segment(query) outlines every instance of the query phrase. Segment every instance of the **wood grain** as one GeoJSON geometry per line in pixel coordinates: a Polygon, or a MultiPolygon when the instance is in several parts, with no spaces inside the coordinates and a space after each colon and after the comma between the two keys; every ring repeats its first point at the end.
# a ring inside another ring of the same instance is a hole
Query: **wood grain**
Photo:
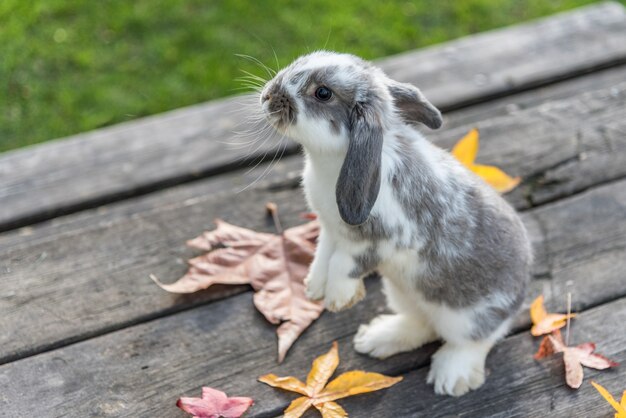
{"type": "MultiPolygon", "coordinates": [[[[431,344],[415,352],[403,354],[381,361],[358,355],[351,347],[351,339],[361,322],[368,321],[385,308],[378,281],[369,281],[368,297],[352,309],[338,314],[325,313],[297,342],[282,365],[275,364],[276,340],[273,328],[254,310],[250,292],[118,331],[46,353],[0,366],[0,382],[5,389],[0,394],[0,409],[9,416],[129,416],[185,416],[173,406],[180,395],[196,395],[203,384],[218,387],[230,394],[252,396],[256,402],[250,417],[278,416],[294,396],[255,382],[257,377],[268,372],[304,378],[314,357],[328,350],[331,341],[339,340],[341,363],[338,373],[357,368],[394,375],[406,374],[404,382],[393,389],[341,402],[353,416],[379,416],[383,417],[463,415],[472,416],[506,416],[507,408],[521,416],[534,416],[540,411],[558,413],[566,416],[583,411],[581,416],[600,416],[606,405],[585,387],[575,394],[564,387],[557,359],[536,363],[530,358],[538,342],[526,333],[511,337],[497,347],[488,360],[490,375],[485,388],[460,400],[434,396],[431,388],[425,386],[425,366],[438,344],[431,344]]],[[[580,315],[573,324],[572,331],[575,342],[596,341],[600,351],[618,361],[626,361],[626,345],[622,325],[626,319],[626,299],[622,298],[580,315]]],[[[587,370],[587,377],[594,377],[616,394],[625,375],[623,368],[600,374],[587,370]]],[[[592,301],[593,296],[588,278],[577,276],[575,300],[592,301]]],[[[623,282],[621,289],[614,289],[614,296],[626,294],[623,282]]]]}
{"type": "MultiPolygon", "coordinates": [[[[3,259],[0,276],[3,284],[0,302],[0,326],[4,332],[0,334],[1,360],[6,362],[201,304],[246,289],[218,287],[210,291],[182,297],[165,293],[147,278],[152,273],[167,281],[183,275],[186,267],[183,260],[191,256],[191,251],[184,247],[185,240],[212,226],[209,220],[218,215],[231,222],[261,230],[272,230],[263,209],[265,201],[272,200],[278,204],[285,225],[299,224],[298,214],[306,209],[300,191],[288,189],[278,191],[254,190],[228,198],[207,196],[197,198],[190,204],[185,202],[158,208],[141,216],[126,218],[33,243],[29,246],[8,251],[3,259]]],[[[611,292],[626,292],[626,283],[621,279],[620,272],[626,259],[623,252],[626,237],[625,182],[621,181],[527,213],[523,216],[538,254],[535,273],[539,279],[533,286],[533,293],[541,291],[551,296],[555,277],[562,277],[568,281],[580,276],[580,280],[586,280],[587,273],[577,276],[577,269],[585,267],[586,259],[613,267],[596,272],[598,289],[602,290],[602,283],[612,283],[611,292]],[[577,226],[584,221],[587,226],[582,232],[577,226]]],[[[586,292],[580,302],[591,304],[605,297],[608,291],[596,293],[586,292]]]]}
{"type": "MultiPolygon", "coordinates": [[[[2,344],[0,360],[9,361],[193,306],[246,289],[217,288],[206,294],[178,298],[164,294],[146,278],[152,273],[166,280],[178,277],[185,271],[184,260],[192,254],[182,243],[211,226],[211,218],[223,217],[232,222],[257,229],[270,228],[262,208],[267,200],[276,200],[283,209],[286,224],[298,223],[298,213],[306,209],[300,191],[293,188],[297,182],[289,179],[286,186],[254,188],[238,194],[222,191],[238,178],[230,176],[180,187],[181,193],[172,188],[163,195],[150,196],[148,201],[127,202],[117,211],[78,216],[78,220],[58,223],[26,237],[14,237],[5,243],[0,275],[3,282],[0,305],[4,314],[0,321],[5,332],[0,337],[2,344]]],[[[483,134],[482,162],[495,163],[512,173],[530,176],[565,165],[586,164],[597,176],[571,177],[572,181],[585,186],[624,175],[624,136],[619,134],[625,121],[617,117],[625,112],[624,83],[596,92],[585,93],[571,99],[551,102],[515,115],[506,115],[479,123],[483,134]],[[613,147],[606,147],[607,132],[612,132],[613,147]],[[580,158],[584,151],[589,156],[580,158]]],[[[555,263],[550,248],[545,248],[544,221],[538,214],[536,218],[525,218],[537,247],[536,276],[547,279],[568,269],[555,263]]],[[[617,203],[613,212],[594,222],[610,220],[605,235],[620,230],[623,220],[617,203]]],[[[567,225],[567,213],[547,212],[558,219],[559,228],[569,231],[564,241],[584,239],[567,225]]],[[[616,260],[599,258],[600,271],[619,272],[619,252],[616,260]]],[[[439,143],[455,140],[467,129],[462,127],[438,138],[439,143]]],[[[530,198],[515,192],[508,197],[518,208],[526,205],[530,198]]],[[[585,224],[587,216],[595,215],[583,206],[574,225],[585,224]]],[[[294,168],[299,163],[287,159],[275,174],[282,178],[282,169],[294,168]]],[[[526,184],[532,192],[541,191],[541,182],[526,184]]],[[[552,282],[539,281],[541,285],[550,290],[552,282]]],[[[558,187],[569,187],[566,180],[558,187]]],[[[589,245],[591,254],[597,249],[589,245]]]]}
{"type": "Polygon", "coordinates": [[[468,126],[460,126],[435,135],[435,143],[449,150],[472,125],[480,130],[481,144],[477,162],[483,164],[496,164],[512,175],[521,176],[524,180],[523,184],[506,197],[519,209],[536,206],[583,190],[594,185],[621,178],[626,175],[626,121],[622,115],[626,114],[626,83],[622,82],[599,90],[584,92],[566,99],[549,101],[528,109],[479,121],[468,126]]]}
{"type": "MultiPolygon", "coordinates": [[[[526,209],[585,189],[592,186],[621,178],[626,175],[626,134],[626,123],[621,115],[624,111],[626,66],[595,73],[533,91],[538,93],[528,92],[454,112],[447,116],[445,128],[439,131],[429,131],[424,134],[439,145],[448,149],[472,127],[480,127],[482,139],[478,162],[496,164],[511,174],[524,176],[525,180],[521,187],[505,197],[519,209],[526,209]]],[[[94,224],[110,222],[121,217],[136,216],[156,208],[191,201],[199,196],[231,191],[242,192],[253,186],[257,188],[283,189],[297,186],[301,166],[300,158],[288,157],[274,164],[261,164],[251,170],[242,169],[179,186],[80,212],[71,216],[59,217],[44,223],[0,234],[0,251],[14,245],[23,245],[61,233],[65,234],[94,224]]]]}
{"type": "MultiPolygon", "coordinates": [[[[240,150],[227,146],[236,141],[234,133],[246,111],[240,100],[251,101],[250,96],[202,104],[41,145],[7,153],[0,157],[0,230],[6,230],[152,191],[235,168],[276,150],[274,141],[268,141],[242,162],[240,150]]],[[[618,3],[603,3],[534,22],[469,37],[438,46],[381,60],[380,65],[393,77],[402,81],[416,82],[433,101],[445,110],[503,95],[621,62],[626,59],[626,12],[618,3]]]]}
{"type": "MultiPolygon", "coordinates": [[[[460,398],[454,399],[435,395],[426,382],[428,367],[406,374],[401,384],[375,397],[351,398],[341,401],[342,405],[352,416],[403,417],[531,417],[546,416],[584,418],[613,416],[613,410],[588,381],[594,380],[603,385],[619,399],[623,391],[626,378],[626,368],[598,371],[585,368],[585,380],[581,388],[575,391],[565,385],[563,361],[561,354],[542,361],[533,360],[532,355],[536,350],[539,340],[524,333],[510,338],[496,346],[488,359],[489,376],[483,387],[460,398]]],[[[626,340],[622,325],[626,319],[626,299],[621,299],[583,313],[572,324],[571,345],[591,341],[597,343],[597,351],[623,364],[626,360],[626,340]]]]}

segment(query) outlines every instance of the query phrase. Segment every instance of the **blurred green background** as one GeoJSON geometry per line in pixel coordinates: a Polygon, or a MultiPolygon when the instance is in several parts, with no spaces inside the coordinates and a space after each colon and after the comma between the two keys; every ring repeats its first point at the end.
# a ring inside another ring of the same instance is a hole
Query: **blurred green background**
{"type": "Polygon", "coordinates": [[[263,76],[263,71],[252,63],[236,56],[241,53],[253,56],[273,67],[286,64],[301,53],[321,48],[350,52],[372,59],[565,10],[593,2],[589,0],[444,0],[435,1],[317,0],[308,1],[264,0],[0,0],[0,78],[2,85],[0,100],[0,152],[224,96],[241,93],[241,69],[263,76]]]}

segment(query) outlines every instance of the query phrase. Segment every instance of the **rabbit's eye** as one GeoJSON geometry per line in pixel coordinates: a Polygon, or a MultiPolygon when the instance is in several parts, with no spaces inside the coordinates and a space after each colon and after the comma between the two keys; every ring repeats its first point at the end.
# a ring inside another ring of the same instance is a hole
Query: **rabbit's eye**
{"type": "Polygon", "coordinates": [[[332,91],[328,88],[324,86],[321,86],[317,88],[315,92],[315,96],[318,100],[323,101],[327,101],[331,99],[332,95],[332,91]]]}

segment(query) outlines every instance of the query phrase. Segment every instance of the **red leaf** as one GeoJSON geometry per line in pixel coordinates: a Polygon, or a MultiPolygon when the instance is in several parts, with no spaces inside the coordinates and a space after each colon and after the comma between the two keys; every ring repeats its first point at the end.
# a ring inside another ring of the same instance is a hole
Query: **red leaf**
{"type": "Polygon", "coordinates": [[[179,399],[176,404],[182,410],[191,414],[196,418],[240,418],[246,410],[253,404],[253,399],[245,397],[235,397],[229,398],[224,392],[208,387],[202,387],[202,398],[188,398],[184,397],[179,399]]]}
{"type": "Polygon", "coordinates": [[[572,388],[577,389],[582,385],[584,374],[583,366],[600,370],[618,366],[619,364],[599,354],[594,353],[595,349],[595,344],[590,342],[573,347],[566,346],[559,334],[554,336],[550,335],[546,336],[542,341],[538,351],[534,357],[540,359],[556,353],[563,353],[563,359],[565,368],[566,382],[572,388]]]}

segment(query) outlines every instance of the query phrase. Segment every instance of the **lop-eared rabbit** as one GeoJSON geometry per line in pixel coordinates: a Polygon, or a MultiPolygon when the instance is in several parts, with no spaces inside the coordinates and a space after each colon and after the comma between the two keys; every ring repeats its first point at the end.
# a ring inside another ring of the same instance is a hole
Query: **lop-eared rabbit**
{"type": "Polygon", "coordinates": [[[391,80],[377,67],[353,55],[321,51],[301,57],[279,72],[263,88],[259,101],[266,118],[275,129],[303,145],[306,163],[303,175],[304,190],[310,207],[318,216],[321,228],[316,254],[306,281],[308,297],[316,300],[323,299],[328,310],[336,311],[350,307],[365,296],[363,278],[375,270],[380,273],[391,314],[380,315],[359,329],[353,344],[358,352],[381,358],[412,350],[440,338],[444,343],[433,357],[428,379],[437,393],[459,396],[482,385],[485,379],[485,359],[495,342],[505,335],[524,298],[532,257],[527,233],[514,209],[481,179],[466,169],[448,153],[427,141],[415,127],[421,124],[435,130],[442,125],[442,115],[415,86],[391,80]]]}

